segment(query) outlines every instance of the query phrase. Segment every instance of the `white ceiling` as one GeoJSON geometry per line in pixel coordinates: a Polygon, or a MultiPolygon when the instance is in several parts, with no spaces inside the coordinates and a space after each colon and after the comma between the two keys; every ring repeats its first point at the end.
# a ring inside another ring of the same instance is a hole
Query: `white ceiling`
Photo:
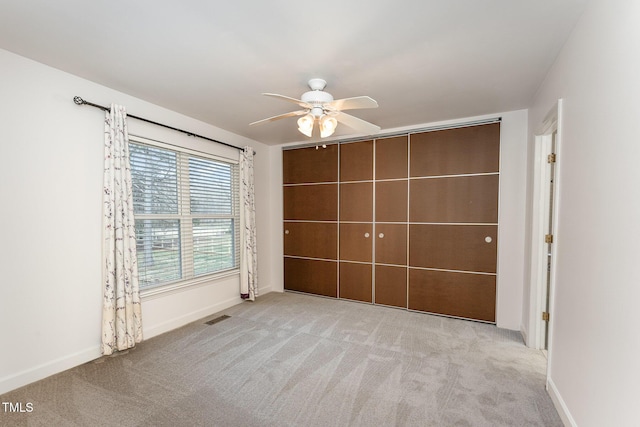
{"type": "MultiPolygon", "coordinates": [[[[328,81],[327,89],[336,99],[367,94],[378,101],[379,109],[349,111],[385,129],[527,108],[588,0],[326,0],[315,3],[289,0],[256,1],[166,0],[1,0],[0,5],[0,47],[13,52],[258,141],[274,144],[304,140],[292,118],[250,127],[250,122],[298,109],[296,105],[259,95],[271,91],[299,99],[309,78],[320,77],[328,81]]],[[[340,124],[335,135],[354,135],[350,129],[340,124]]],[[[90,94],[68,94],[84,96],[91,102],[90,94]]]]}

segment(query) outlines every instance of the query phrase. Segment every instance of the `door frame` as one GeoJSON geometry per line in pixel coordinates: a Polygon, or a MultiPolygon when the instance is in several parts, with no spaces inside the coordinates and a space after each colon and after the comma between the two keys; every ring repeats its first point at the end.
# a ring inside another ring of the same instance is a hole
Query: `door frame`
{"type": "Polygon", "coordinates": [[[550,366],[553,342],[553,322],[555,318],[554,302],[556,269],[559,238],[557,234],[559,198],[560,158],[562,131],[562,99],[559,99],[539,126],[534,138],[533,188],[532,199],[531,222],[530,280],[529,311],[528,346],[539,350],[543,347],[544,322],[541,317],[546,298],[547,286],[547,245],[543,239],[549,220],[549,205],[550,199],[548,181],[549,177],[547,163],[547,156],[552,145],[553,134],[556,133],[556,148],[557,160],[555,165],[552,221],[554,232],[554,237],[549,280],[549,304],[548,311],[551,317],[546,327],[548,328],[547,356],[548,362],[546,366],[550,366]]]}

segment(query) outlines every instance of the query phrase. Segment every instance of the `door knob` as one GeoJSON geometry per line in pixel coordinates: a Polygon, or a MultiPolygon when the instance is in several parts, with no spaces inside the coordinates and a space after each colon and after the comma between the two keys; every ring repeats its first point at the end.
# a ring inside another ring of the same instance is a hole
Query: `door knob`
{"type": "Polygon", "coordinates": [[[384,233],[379,233],[378,237],[381,238],[385,237],[384,236],[384,233]]]}
{"type": "Polygon", "coordinates": [[[289,230],[285,230],[285,234],[289,234],[289,230]]]}
{"type": "Polygon", "coordinates": [[[370,236],[370,235],[367,231],[364,235],[365,238],[369,238],[370,236]]]}
{"type": "Polygon", "coordinates": [[[486,243],[490,243],[492,242],[492,238],[490,236],[486,236],[488,237],[484,237],[486,238],[484,239],[486,243]]]}

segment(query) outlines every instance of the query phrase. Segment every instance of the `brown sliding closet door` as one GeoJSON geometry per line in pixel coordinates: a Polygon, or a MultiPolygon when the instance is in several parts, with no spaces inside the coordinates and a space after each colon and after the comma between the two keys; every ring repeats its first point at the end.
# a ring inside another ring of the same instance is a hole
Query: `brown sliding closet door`
{"type": "Polygon", "coordinates": [[[354,300],[372,303],[372,262],[373,220],[373,141],[340,144],[340,185],[339,232],[339,298],[354,300]]]}
{"type": "Polygon", "coordinates": [[[498,212],[499,156],[500,124],[485,125],[414,134],[410,136],[409,235],[409,308],[417,310],[486,321],[495,322],[498,212]]]}
{"type": "Polygon", "coordinates": [[[283,151],[284,251],[284,289],[312,293],[326,296],[337,297],[338,257],[338,145],[330,145],[324,149],[306,148],[283,151]]]}
{"type": "Polygon", "coordinates": [[[330,145],[326,147],[283,150],[284,240],[284,289],[495,323],[497,260],[500,123],[487,124],[330,145]]]}
{"type": "Polygon", "coordinates": [[[407,308],[407,243],[408,199],[408,137],[404,136],[379,139],[375,141],[375,292],[375,304],[407,308]]]}

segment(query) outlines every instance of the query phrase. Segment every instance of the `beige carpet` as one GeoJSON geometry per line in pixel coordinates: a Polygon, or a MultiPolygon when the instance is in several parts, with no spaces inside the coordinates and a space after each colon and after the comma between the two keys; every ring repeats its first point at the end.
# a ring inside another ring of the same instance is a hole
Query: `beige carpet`
{"type": "Polygon", "coordinates": [[[126,354],[89,363],[1,396],[1,402],[32,402],[33,413],[9,414],[0,410],[0,426],[31,426],[562,426],[561,422],[545,389],[545,359],[540,352],[525,348],[518,332],[502,330],[490,325],[409,312],[395,309],[289,293],[271,293],[222,312],[232,317],[211,325],[205,324],[206,319],[144,342],[126,354]]]}

